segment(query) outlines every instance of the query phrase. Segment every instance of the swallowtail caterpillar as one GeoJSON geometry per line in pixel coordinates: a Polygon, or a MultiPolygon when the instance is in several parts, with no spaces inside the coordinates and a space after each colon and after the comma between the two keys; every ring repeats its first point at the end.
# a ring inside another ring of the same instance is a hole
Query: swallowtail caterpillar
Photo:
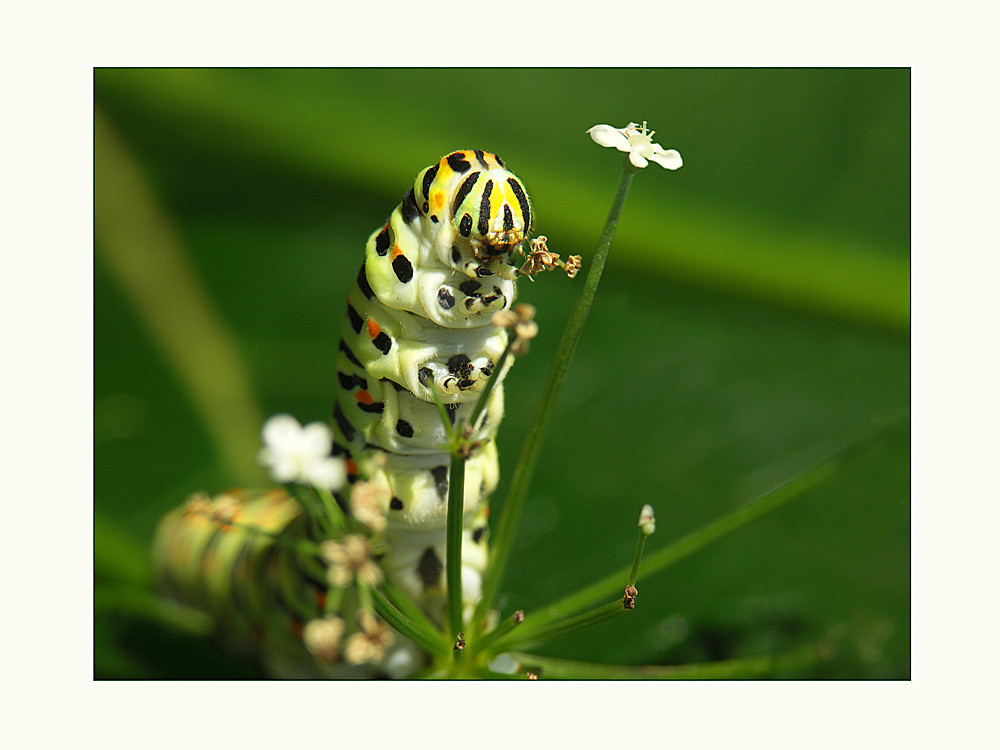
{"type": "MultiPolygon", "coordinates": [[[[479,150],[455,151],[421,171],[386,223],[369,236],[360,270],[348,296],[335,365],[332,452],[345,458],[350,483],[363,479],[387,490],[385,551],[379,562],[385,574],[416,601],[433,619],[442,620],[445,597],[446,520],[450,459],[446,431],[434,398],[443,404],[449,421],[467,419],[507,343],[507,331],[492,324],[493,313],[511,308],[516,293],[517,261],[532,227],[532,208],[523,184],[496,155],[479,150]]],[[[275,654],[301,650],[302,625],[321,614],[327,583],[272,537],[309,537],[311,531],[297,502],[280,490],[261,494],[228,492],[196,514],[179,509],[162,520],[154,547],[159,575],[179,597],[217,613],[228,627],[275,654]],[[246,532],[247,527],[259,528],[270,536],[246,532]]],[[[466,463],[461,581],[464,605],[469,609],[479,598],[481,577],[487,563],[487,498],[498,482],[498,457],[493,439],[503,416],[503,377],[511,363],[508,357],[487,405],[469,437],[480,444],[466,463]]],[[[335,497],[342,508],[349,508],[345,489],[335,497]]]]}

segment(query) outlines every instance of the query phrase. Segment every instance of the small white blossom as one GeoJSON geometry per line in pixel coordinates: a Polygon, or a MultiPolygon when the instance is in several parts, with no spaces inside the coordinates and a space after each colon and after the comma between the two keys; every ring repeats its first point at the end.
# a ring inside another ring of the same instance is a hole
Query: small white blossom
{"type": "Polygon", "coordinates": [[[676,150],[665,150],[658,144],[651,142],[655,131],[648,131],[645,120],[641,126],[633,122],[620,130],[605,124],[596,125],[586,131],[597,144],[606,147],[613,147],[629,154],[629,160],[636,168],[643,168],[652,160],[667,169],[676,170],[683,165],[682,158],[676,150]]]}
{"type": "Polygon", "coordinates": [[[286,415],[275,415],[263,425],[262,434],[264,446],[258,454],[258,462],[267,468],[273,480],[281,483],[296,482],[332,490],[341,488],[347,479],[344,459],[330,455],[333,437],[329,427],[318,422],[303,426],[293,417],[286,415]]]}
{"type": "Polygon", "coordinates": [[[654,511],[651,505],[647,504],[642,507],[638,523],[638,525],[645,536],[648,536],[655,532],[655,520],[654,511]]]}

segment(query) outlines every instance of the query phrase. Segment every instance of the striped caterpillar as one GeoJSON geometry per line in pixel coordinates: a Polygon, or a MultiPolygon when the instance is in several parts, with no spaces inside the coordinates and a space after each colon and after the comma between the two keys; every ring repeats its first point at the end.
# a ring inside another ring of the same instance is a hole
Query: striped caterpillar
{"type": "MultiPolygon", "coordinates": [[[[389,220],[369,237],[363,263],[347,299],[335,369],[332,454],[343,457],[351,485],[363,477],[386,501],[385,553],[378,561],[386,576],[417,601],[433,620],[441,621],[446,592],[444,572],[450,453],[437,401],[452,424],[467,421],[507,343],[507,331],[491,324],[493,314],[512,307],[518,273],[516,259],[531,230],[532,209],[523,185],[495,155],[480,150],[454,151],[420,172],[389,220]]],[[[297,636],[303,623],[321,614],[327,586],[320,574],[268,539],[311,535],[297,502],[277,490],[264,495],[229,494],[203,505],[199,514],[177,510],[163,521],[157,535],[155,556],[163,579],[186,599],[229,616],[246,635],[258,643],[276,627],[297,636]],[[251,525],[272,536],[262,536],[244,531],[251,525]]],[[[498,461],[494,438],[503,414],[503,378],[511,363],[508,357],[477,423],[469,426],[469,439],[479,445],[466,462],[462,559],[462,597],[467,611],[479,599],[481,577],[487,562],[487,498],[498,482],[498,461]]],[[[349,497],[334,494],[341,508],[350,508],[349,497]]]]}

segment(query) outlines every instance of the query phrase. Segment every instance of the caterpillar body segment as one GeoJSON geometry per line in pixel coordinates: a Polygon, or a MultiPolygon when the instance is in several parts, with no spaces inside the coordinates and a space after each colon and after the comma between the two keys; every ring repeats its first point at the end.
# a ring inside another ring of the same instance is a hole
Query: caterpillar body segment
{"type": "MultiPolygon", "coordinates": [[[[494,312],[511,308],[516,294],[517,262],[513,259],[530,232],[532,210],[523,185],[493,153],[474,150],[454,152],[421,171],[386,223],[369,237],[364,261],[348,296],[336,369],[337,396],[332,415],[336,445],[360,474],[389,485],[387,554],[382,563],[387,573],[437,617],[441,614],[449,465],[447,437],[435,400],[443,404],[453,425],[469,414],[507,345],[507,332],[491,324],[494,312]]],[[[481,444],[466,463],[463,592],[469,605],[479,598],[478,582],[486,563],[486,523],[473,529],[499,476],[494,438],[503,414],[502,380],[511,364],[509,357],[485,412],[472,428],[471,439],[481,444]]]]}
{"type": "MultiPolygon", "coordinates": [[[[385,529],[376,538],[378,567],[439,623],[443,623],[446,598],[446,524],[451,462],[447,434],[436,400],[454,429],[462,428],[472,450],[465,463],[461,583],[464,607],[468,615],[480,597],[481,580],[488,561],[488,498],[498,484],[499,470],[495,438],[505,409],[502,381],[514,358],[508,357],[485,408],[474,425],[467,423],[507,344],[507,332],[491,324],[494,312],[510,309],[516,297],[517,255],[532,229],[532,208],[523,185],[494,154],[477,150],[455,151],[421,171],[385,224],[368,237],[364,259],[346,300],[338,350],[334,355],[331,455],[344,457],[349,484],[333,495],[342,509],[351,512],[351,487],[361,479],[375,486],[386,517],[385,529]]],[[[213,613],[232,643],[254,645],[284,675],[297,674],[301,658],[312,659],[303,647],[303,627],[337,615],[352,629],[369,616],[359,588],[337,582],[316,553],[327,540],[300,503],[281,490],[266,492],[230,491],[211,500],[201,496],[162,519],[154,543],[155,568],[165,587],[179,599],[213,613]]],[[[397,653],[417,647],[401,637],[387,653],[386,671],[397,653]]],[[[332,676],[327,659],[320,671],[332,676]]]]}

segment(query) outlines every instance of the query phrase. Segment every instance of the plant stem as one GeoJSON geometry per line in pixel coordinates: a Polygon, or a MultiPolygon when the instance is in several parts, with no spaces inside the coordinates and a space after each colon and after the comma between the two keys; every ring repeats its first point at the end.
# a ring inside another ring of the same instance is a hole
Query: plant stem
{"type": "Polygon", "coordinates": [[[436,389],[432,388],[430,390],[437,408],[448,439],[448,447],[450,451],[454,451],[457,446],[456,436],[453,427],[442,402],[436,389]]]}
{"type": "Polygon", "coordinates": [[[387,577],[383,582],[381,588],[387,600],[416,626],[428,633],[439,633],[439,629],[406,593],[387,577]]]}
{"type": "Polygon", "coordinates": [[[522,653],[509,653],[526,669],[538,668],[542,677],[562,679],[676,679],[680,680],[709,679],[722,680],[755,678],[778,673],[794,672],[817,663],[823,659],[819,644],[810,644],[799,648],[777,654],[706,663],[701,663],[671,666],[625,666],[589,663],[543,657],[522,653]]]}
{"type": "Polygon", "coordinates": [[[508,339],[507,343],[499,359],[495,364],[486,384],[475,405],[469,421],[470,427],[475,430],[479,418],[485,409],[491,395],[499,379],[517,337],[510,335],[508,339]]]}
{"type": "Polygon", "coordinates": [[[461,582],[462,560],[462,526],[464,509],[465,459],[458,455],[452,455],[451,460],[447,514],[446,569],[448,612],[450,630],[449,636],[454,637],[463,630],[462,619],[462,591],[461,582]]]}
{"type": "MultiPolygon", "coordinates": [[[[768,513],[802,496],[831,478],[848,462],[880,440],[890,427],[886,427],[868,438],[842,450],[827,460],[774,490],[761,496],[727,515],[708,524],[647,557],[642,570],[642,577],[647,577],[666,568],[715,541],[722,538],[768,513]]],[[[533,625],[558,620],[617,592],[620,588],[622,578],[631,572],[627,569],[620,569],[590,585],[544,608],[533,617],[533,625]]]]}
{"type": "Polygon", "coordinates": [[[341,531],[345,529],[347,525],[346,519],[340,507],[336,502],[329,490],[310,487],[309,490],[314,496],[319,498],[320,502],[331,525],[334,532],[331,536],[339,537],[341,531]]]}
{"type": "Polygon", "coordinates": [[[495,643],[512,631],[523,621],[523,613],[519,613],[521,616],[521,620],[517,620],[512,616],[508,617],[493,630],[486,633],[480,636],[475,640],[470,642],[468,647],[471,654],[479,653],[488,649],[495,643]]]}
{"type": "Polygon", "coordinates": [[[490,563],[484,576],[482,597],[476,611],[475,622],[480,622],[493,604],[511,551],[513,535],[525,504],[528,490],[556,400],[594,300],[634,171],[625,166],[616,196],[606,221],[587,275],[584,287],[567,323],[517,466],[514,473],[511,486],[502,508],[493,540],[490,563]]]}
{"type": "Polygon", "coordinates": [[[637,579],[641,559],[645,542],[647,535],[640,530],[638,536],[633,562],[626,586],[633,586],[637,579]]]}
{"type": "Polygon", "coordinates": [[[371,588],[371,593],[377,613],[399,632],[419,645],[425,650],[432,654],[440,655],[446,653],[447,646],[437,631],[426,631],[422,626],[411,620],[390,603],[383,593],[377,589],[371,588]]]}
{"type": "Polygon", "coordinates": [[[625,612],[622,599],[619,599],[589,611],[554,622],[536,619],[533,627],[524,626],[499,639],[492,648],[493,653],[500,653],[514,646],[526,646],[555,639],[571,632],[597,624],[625,612]]]}

